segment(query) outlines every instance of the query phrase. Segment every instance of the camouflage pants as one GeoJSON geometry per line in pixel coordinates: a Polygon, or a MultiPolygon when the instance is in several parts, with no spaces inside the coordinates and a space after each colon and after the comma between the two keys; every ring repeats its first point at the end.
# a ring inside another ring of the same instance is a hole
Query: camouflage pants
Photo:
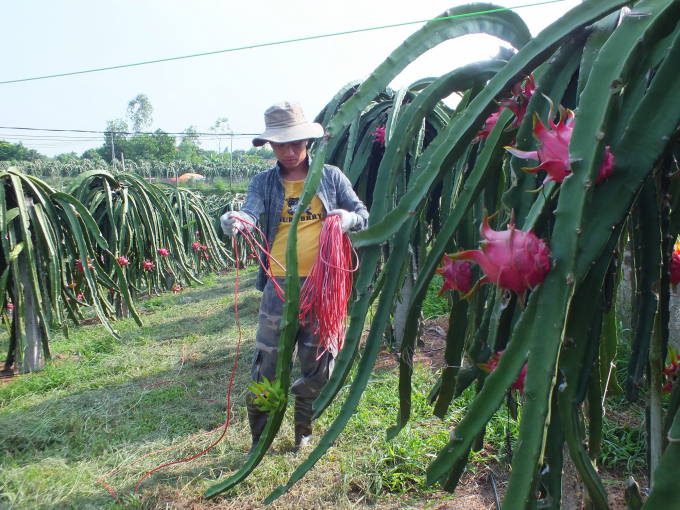
{"type": "MultiPolygon", "coordinates": [[[[307,320],[304,326],[299,321],[295,349],[301,365],[301,377],[292,384],[291,391],[296,397],[294,414],[296,438],[311,435],[312,404],[331,375],[335,361],[330,353],[326,352],[317,360],[317,355],[320,338],[318,334],[314,334],[310,323],[307,320]]],[[[283,309],[283,302],[279,297],[272,282],[268,281],[264,290],[258,320],[255,351],[251,371],[251,379],[256,382],[262,382],[265,376],[270,382],[275,379],[278,356],[278,346],[281,332],[280,327],[283,309]]],[[[253,394],[249,393],[247,400],[250,423],[254,441],[258,439],[266,423],[266,415],[262,415],[252,403],[253,394]]],[[[284,278],[277,278],[277,283],[283,288],[284,278]]],[[[301,286],[306,278],[301,278],[301,286]]]]}
{"type": "MultiPolygon", "coordinates": [[[[278,346],[281,332],[280,325],[282,317],[283,303],[276,293],[273,283],[268,281],[263,292],[262,300],[258,318],[258,327],[256,337],[256,345],[251,372],[252,381],[262,382],[264,376],[271,381],[275,380],[275,375],[278,358],[278,346]]],[[[317,361],[317,353],[320,339],[318,334],[313,334],[311,324],[307,320],[304,326],[299,322],[296,340],[296,351],[300,361],[301,369],[301,377],[293,383],[291,390],[293,394],[299,397],[315,399],[328,380],[332,371],[334,363],[333,357],[327,351],[317,361]]],[[[276,278],[279,285],[283,287],[284,278],[276,278]]],[[[301,286],[304,282],[305,278],[301,278],[301,286]]]]}

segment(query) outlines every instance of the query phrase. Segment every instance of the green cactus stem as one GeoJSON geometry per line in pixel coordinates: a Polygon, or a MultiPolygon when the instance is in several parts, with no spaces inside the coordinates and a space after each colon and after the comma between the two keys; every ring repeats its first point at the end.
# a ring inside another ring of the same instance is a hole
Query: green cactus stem
{"type": "Polygon", "coordinates": [[[634,226],[635,230],[635,241],[636,306],[637,319],[631,346],[626,383],[626,396],[631,401],[637,400],[641,381],[643,381],[650,341],[658,306],[657,294],[652,288],[661,276],[661,249],[660,214],[656,200],[656,191],[653,179],[648,179],[645,183],[636,203],[637,222],[634,226]]]}
{"type": "Polygon", "coordinates": [[[441,381],[441,387],[437,401],[433,411],[434,415],[444,419],[450,404],[453,398],[456,380],[462,361],[462,354],[467,334],[467,324],[468,300],[458,300],[453,305],[449,319],[449,325],[446,338],[446,345],[444,353],[445,365],[442,372],[441,381]]]}
{"type": "Polygon", "coordinates": [[[669,444],[664,453],[659,464],[654,473],[654,485],[648,497],[642,506],[642,510],[648,510],[664,508],[677,508],[678,504],[677,488],[680,486],[680,471],[677,467],[678,458],[680,458],[680,411],[676,411],[673,422],[668,434],[668,438],[669,444]]]}
{"type": "MultiPolygon", "coordinates": [[[[397,289],[397,278],[388,278],[385,282],[374,318],[358,368],[357,375],[349,388],[348,395],[336,419],[304,462],[296,470],[291,476],[287,484],[280,486],[266,498],[265,503],[269,504],[283,494],[310,470],[338,437],[355,411],[371,375],[372,369],[380,350],[383,329],[388,319],[393,299],[397,289]]],[[[394,274],[401,269],[408,254],[408,241],[414,221],[414,217],[405,223],[394,241],[394,248],[386,264],[386,274],[394,274]]]]}

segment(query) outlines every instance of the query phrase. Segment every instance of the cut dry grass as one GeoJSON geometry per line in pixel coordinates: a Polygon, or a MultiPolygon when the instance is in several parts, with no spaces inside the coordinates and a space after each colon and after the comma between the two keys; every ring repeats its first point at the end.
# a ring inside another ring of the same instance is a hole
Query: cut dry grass
{"type": "MultiPolygon", "coordinates": [[[[288,478],[307,454],[292,454],[292,419],[288,417],[267,456],[250,478],[227,494],[210,502],[200,497],[208,486],[233,474],[244,462],[250,439],[244,403],[253,352],[260,293],[254,290],[255,271],[242,273],[238,308],[243,337],[232,393],[234,419],[220,444],[194,461],[169,466],[145,478],[135,496],[135,485],[148,471],[160,465],[196,455],[219,438],[226,416],[228,386],[238,338],[233,307],[234,275],[209,276],[204,286],[189,288],[179,296],[165,295],[144,299],[139,306],[145,325],[140,329],[130,319],[116,323],[121,339],[116,341],[97,323],[72,329],[71,339],[57,336],[51,344],[55,359],[41,373],[0,386],[0,508],[142,508],[167,509],[260,508],[265,497],[288,478]],[[217,400],[211,403],[189,399],[181,385],[147,387],[165,380],[181,380],[194,398],[217,400]],[[103,480],[118,492],[119,503],[96,479],[116,471],[103,480]]],[[[463,417],[471,389],[452,407],[445,422],[433,417],[425,399],[435,379],[442,355],[443,339],[437,329],[447,321],[431,321],[423,350],[416,358],[412,421],[393,441],[385,441],[385,430],[396,420],[398,375],[391,353],[383,353],[359,407],[344,433],[306,477],[269,508],[379,508],[486,509],[494,507],[489,472],[493,469],[501,495],[507,480],[504,441],[507,430],[514,439],[517,425],[502,409],[488,426],[486,447],[475,455],[455,497],[424,486],[425,468],[447,440],[450,427],[463,417]]],[[[340,409],[337,402],[315,424],[316,439],[326,430],[340,409]]]]}

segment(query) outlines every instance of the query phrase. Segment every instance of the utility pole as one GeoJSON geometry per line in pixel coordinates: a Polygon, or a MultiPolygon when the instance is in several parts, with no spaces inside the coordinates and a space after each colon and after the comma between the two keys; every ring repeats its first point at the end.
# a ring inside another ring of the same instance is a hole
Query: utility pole
{"type": "Polygon", "coordinates": [[[112,165],[114,168],[115,171],[115,151],[114,140],[113,131],[111,134],[112,153],[112,165]]]}

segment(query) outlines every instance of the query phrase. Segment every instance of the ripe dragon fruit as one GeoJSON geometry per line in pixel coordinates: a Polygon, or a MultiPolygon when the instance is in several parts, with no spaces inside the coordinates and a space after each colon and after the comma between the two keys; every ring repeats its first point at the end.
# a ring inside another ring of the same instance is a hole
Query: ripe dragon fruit
{"type": "Polygon", "coordinates": [[[504,100],[500,102],[500,108],[498,112],[491,114],[485,122],[484,129],[478,133],[472,144],[487,139],[491,131],[494,127],[500,114],[505,107],[509,109],[516,115],[510,128],[516,128],[520,126],[526,114],[528,104],[535,91],[536,86],[533,76],[529,75],[526,79],[515,84],[512,97],[504,100]]]}
{"type": "Polygon", "coordinates": [[[126,257],[122,256],[121,256],[116,259],[118,263],[121,267],[128,265],[129,265],[129,261],[126,257]]]}
{"type": "Polygon", "coordinates": [[[671,392],[673,385],[677,380],[678,376],[678,372],[679,362],[678,357],[673,348],[669,345],[670,364],[664,369],[663,373],[666,377],[667,381],[666,385],[662,389],[663,392],[671,392]]]}
{"type": "Polygon", "coordinates": [[[168,257],[169,255],[169,250],[166,248],[160,248],[158,251],[158,253],[162,256],[168,257]]]}
{"type": "MultiPolygon", "coordinates": [[[[535,173],[541,170],[546,170],[548,174],[543,183],[544,185],[550,181],[561,183],[572,173],[570,163],[576,161],[570,158],[569,146],[574,126],[575,113],[558,104],[560,118],[557,124],[552,121],[554,110],[554,105],[551,99],[544,95],[550,104],[550,112],[548,120],[550,127],[550,131],[543,123],[538,114],[534,114],[534,122],[533,135],[539,143],[536,151],[523,151],[513,147],[505,147],[507,151],[519,158],[539,160],[540,164],[536,167],[522,169],[527,172],[535,173]]],[[[613,174],[614,166],[614,157],[608,145],[605,149],[605,158],[600,168],[596,184],[599,184],[613,174]]]]}
{"type": "MultiPolygon", "coordinates": [[[[478,364],[478,367],[485,372],[490,373],[494,371],[497,367],[501,356],[504,351],[499,351],[491,356],[488,362],[483,364],[478,364]]],[[[517,379],[511,387],[510,390],[518,390],[522,396],[523,394],[527,368],[527,364],[525,363],[517,379]]]]}
{"type": "Polygon", "coordinates": [[[478,142],[482,140],[486,140],[493,129],[498,120],[498,118],[503,109],[503,106],[499,111],[491,114],[485,122],[483,130],[478,133],[476,138],[472,142],[473,144],[478,142]]]}
{"type": "Polygon", "coordinates": [[[376,127],[376,131],[370,135],[375,137],[374,143],[375,142],[379,142],[382,146],[386,146],[385,133],[386,128],[384,126],[382,127],[376,127]]]}
{"type": "Polygon", "coordinates": [[[525,290],[530,290],[543,281],[546,273],[550,270],[549,249],[546,240],[540,239],[534,234],[532,229],[526,232],[515,229],[513,215],[506,231],[495,231],[489,226],[487,213],[485,210],[480,232],[484,239],[479,250],[469,250],[448,255],[453,260],[468,260],[479,264],[485,276],[479,280],[468,296],[476,291],[479,286],[488,283],[497,285],[501,288],[512,290],[517,293],[522,304],[525,290]]]}
{"type": "Polygon", "coordinates": [[[440,296],[448,289],[457,290],[466,296],[470,291],[470,287],[472,283],[472,263],[468,261],[453,261],[446,254],[444,257],[444,267],[437,270],[436,273],[442,275],[444,279],[444,283],[438,295],[440,296]]]}
{"type": "Polygon", "coordinates": [[[533,95],[536,88],[535,81],[532,75],[530,75],[524,80],[516,83],[513,89],[513,94],[511,98],[500,102],[501,106],[508,108],[515,114],[515,119],[512,124],[512,127],[519,127],[525,117],[529,101],[533,95]]]}
{"type": "Polygon", "coordinates": [[[172,287],[172,292],[175,294],[179,294],[181,291],[182,290],[180,286],[176,284],[172,287]]]}
{"type": "MultiPolygon", "coordinates": [[[[76,269],[83,275],[84,271],[83,265],[81,260],[77,260],[76,263],[76,269]]],[[[88,268],[90,269],[94,269],[94,266],[91,259],[88,259],[88,268]]]]}
{"type": "Polygon", "coordinates": [[[154,267],[154,263],[148,260],[145,260],[142,265],[145,272],[153,269],[154,267]]]}
{"type": "Polygon", "coordinates": [[[192,244],[193,251],[199,251],[201,248],[201,243],[197,241],[192,244]]]}
{"type": "Polygon", "coordinates": [[[680,281],[680,245],[676,244],[674,251],[671,257],[670,266],[670,283],[673,285],[677,285],[680,281]]]}

